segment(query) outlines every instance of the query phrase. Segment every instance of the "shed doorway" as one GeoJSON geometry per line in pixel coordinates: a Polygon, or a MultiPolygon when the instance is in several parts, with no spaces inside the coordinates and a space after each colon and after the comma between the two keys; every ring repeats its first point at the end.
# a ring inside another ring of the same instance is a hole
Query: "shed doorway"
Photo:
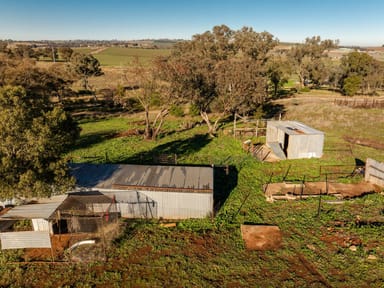
{"type": "Polygon", "coordinates": [[[286,157],[288,158],[288,154],[289,138],[289,134],[285,133],[284,134],[284,139],[283,150],[286,157]]]}

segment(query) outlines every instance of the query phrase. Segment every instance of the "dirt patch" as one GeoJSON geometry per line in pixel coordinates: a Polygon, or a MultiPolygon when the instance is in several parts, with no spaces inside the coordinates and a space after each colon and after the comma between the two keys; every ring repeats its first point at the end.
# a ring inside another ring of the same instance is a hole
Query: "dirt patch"
{"type": "Polygon", "coordinates": [[[75,243],[79,241],[90,239],[95,239],[95,235],[86,233],[80,233],[78,234],[70,234],[52,235],[51,240],[52,248],[28,248],[24,249],[24,253],[23,255],[24,261],[50,261],[55,260],[53,261],[63,260],[65,255],[64,254],[65,250],[75,243]]]}
{"type": "Polygon", "coordinates": [[[343,139],[348,142],[354,144],[364,146],[381,150],[382,149],[384,149],[384,144],[380,142],[379,142],[369,139],[360,138],[356,138],[348,136],[343,136],[343,139]]]}
{"type": "Polygon", "coordinates": [[[363,196],[367,194],[380,192],[380,188],[377,186],[368,182],[363,182],[354,184],[338,183],[315,182],[293,183],[281,182],[283,183],[271,183],[264,186],[265,195],[268,201],[272,202],[275,200],[293,200],[298,199],[319,196],[320,194],[334,195],[339,198],[345,199],[363,196]]]}
{"type": "Polygon", "coordinates": [[[340,230],[331,227],[324,231],[322,236],[319,238],[324,242],[325,242],[328,247],[329,248],[335,252],[336,251],[340,248],[348,248],[352,246],[360,246],[362,245],[362,241],[358,236],[346,234],[344,231],[340,230]]]}
{"type": "Polygon", "coordinates": [[[282,241],[282,234],[278,226],[256,225],[241,225],[241,229],[242,237],[244,241],[247,250],[275,250],[281,247],[282,241]]]}
{"type": "Polygon", "coordinates": [[[123,137],[136,136],[141,135],[145,132],[143,130],[137,129],[131,129],[126,131],[125,131],[111,135],[111,138],[118,138],[123,137]]]}

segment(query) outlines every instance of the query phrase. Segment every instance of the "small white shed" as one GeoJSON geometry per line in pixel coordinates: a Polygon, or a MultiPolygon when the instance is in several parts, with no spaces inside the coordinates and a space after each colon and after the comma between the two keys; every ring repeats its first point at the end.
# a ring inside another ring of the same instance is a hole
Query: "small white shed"
{"type": "Polygon", "coordinates": [[[303,123],[296,121],[268,121],[267,124],[266,143],[280,159],[286,159],[315,158],[321,158],[323,154],[324,136],[324,132],[315,129],[305,125],[303,123]]]}

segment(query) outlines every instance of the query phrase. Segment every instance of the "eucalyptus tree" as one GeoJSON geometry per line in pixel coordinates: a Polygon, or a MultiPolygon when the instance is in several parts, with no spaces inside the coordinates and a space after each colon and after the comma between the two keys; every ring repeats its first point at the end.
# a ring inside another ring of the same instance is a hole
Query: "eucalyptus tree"
{"type": "Polygon", "coordinates": [[[71,57],[74,52],[72,48],[65,46],[61,46],[63,47],[58,47],[58,53],[61,59],[62,59],[66,62],[69,62],[71,58],[71,57]]]}
{"type": "Polygon", "coordinates": [[[74,184],[68,173],[68,168],[62,154],[72,145],[80,133],[76,123],[72,119],[63,109],[47,104],[44,100],[36,95],[27,93],[25,89],[20,86],[3,86],[0,91],[0,197],[5,198],[19,196],[27,197],[42,196],[47,196],[65,191],[74,184]]]}
{"type": "Polygon", "coordinates": [[[351,96],[361,91],[363,93],[369,94],[383,87],[384,71],[384,67],[383,63],[376,60],[371,56],[364,52],[354,51],[342,57],[340,67],[341,67],[342,75],[340,81],[341,88],[344,94],[351,96]]]}
{"type": "Polygon", "coordinates": [[[145,125],[144,138],[148,140],[155,140],[160,132],[166,116],[169,114],[170,108],[176,102],[176,98],[170,93],[169,85],[170,84],[162,80],[162,76],[158,73],[164,73],[166,67],[160,57],[150,66],[143,65],[137,58],[130,64],[131,68],[129,72],[126,71],[127,82],[131,83],[130,89],[125,89],[121,85],[114,96],[114,101],[125,107],[129,106],[132,102],[131,100],[133,99],[138,101],[144,110],[145,125]],[[151,117],[151,114],[155,114],[155,118],[151,117]],[[156,111],[152,110],[155,105],[156,107],[156,111]],[[162,71],[158,70],[162,66],[162,71]]]}
{"type": "Polygon", "coordinates": [[[288,80],[291,74],[291,67],[287,58],[286,55],[280,54],[272,54],[269,58],[266,64],[267,68],[267,73],[269,84],[267,89],[272,90],[272,97],[278,97],[279,88],[280,90],[288,80]]]}
{"type": "Polygon", "coordinates": [[[90,54],[76,53],[72,53],[71,55],[70,62],[70,66],[71,70],[81,78],[83,82],[83,88],[87,90],[89,90],[89,85],[88,81],[89,77],[96,76],[100,76],[103,74],[102,70],[100,66],[100,62],[95,57],[90,54]]]}
{"type": "Polygon", "coordinates": [[[15,86],[22,86],[30,96],[40,100],[46,105],[51,105],[50,100],[54,97],[62,98],[63,92],[69,89],[69,85],[73,82],[73,80],[60,65],[53,65],[47,69],[37,67],[32,60],[25,59],[21,61],[10,59],[6,59],[3,63],[0,59],[0,86],[8,85],[15,86]]]}
{"type": "Polygon", "coordinates": [[[266,32],[258,33],[246,27],[236,32],[224,25],[213,27],[212,31],[208,31],[202,34],[194,35],[191,41],[180,42],[167,60],[169,65],[175,69],[169,69],[166,79],[169,83],[173,93],[194,104],[199,110],[201,116],[208,126],[208,133],[214,135],[222,118],[228,115],[241,112],[248,112],[263,101],[267,95],[267,74],[265,65],[269,53],[277,43],[273,36],[266,32]],[[214,111],[215,119],[211,119],[213,113],[209,113],[214,111]]]}
{"type": "Polygon", "coordinates": [[[323,64],[322,60],[327,57],[328,57],[326,51],[333,48],[337,47],[338,41],[327,40],[323,40],[318,36],[314,36],[310,38],[306,38],[304,44],[296,44],[288,51],[287,56],[289,57],[294,73],[298,76],[300,84],[300,88],[304,86],[306,81],[308,80],[318,85],[321,78],[322,78],[321,74],[324,70],[325,66],[323,64]]]}

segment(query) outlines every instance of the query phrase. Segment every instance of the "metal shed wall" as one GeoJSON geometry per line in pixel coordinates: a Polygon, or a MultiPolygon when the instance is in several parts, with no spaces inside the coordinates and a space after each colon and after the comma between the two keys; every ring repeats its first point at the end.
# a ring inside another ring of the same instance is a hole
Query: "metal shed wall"
{"type": "Polygon", "coordinates": [[[324,135],[318,134],[320,135],[289,135],[289,142],[287,150],[287,159],[313,158],[318,158],[322,157],[323,144],[324,140],[324,135]]]}
{"type": "Polygon", "coordinates": [[[147,195],[151,198],[158,203],[158,218],[173,219],[198,218],[203,218],[212,215],[213,209],[213,193],[190,193],[168,192],[146,191],[142,192],[147,195]]]}
{"type": "Polygon", "coordinates": [[[202,218],[213,215],[213,193],[196,193],[157,191],[141,191],[99,190],[112,198],[113,195],[119,204],[121,215],[123,217],[132,218],[154,218],[175,219],[198,218],[202,218]],[[128,203],[136,203],[136,205],[131,205],[128,203]]]}
{"type": "Polygon", "coordinates": [[[35,248],[51,248],[51,244],[49,232],[45,232],[41,231],[38,232],[34,231],[24,231],[20,232],[12,232],[0,233],[1,245],[2,250],[9,249],[35,248]]]}

